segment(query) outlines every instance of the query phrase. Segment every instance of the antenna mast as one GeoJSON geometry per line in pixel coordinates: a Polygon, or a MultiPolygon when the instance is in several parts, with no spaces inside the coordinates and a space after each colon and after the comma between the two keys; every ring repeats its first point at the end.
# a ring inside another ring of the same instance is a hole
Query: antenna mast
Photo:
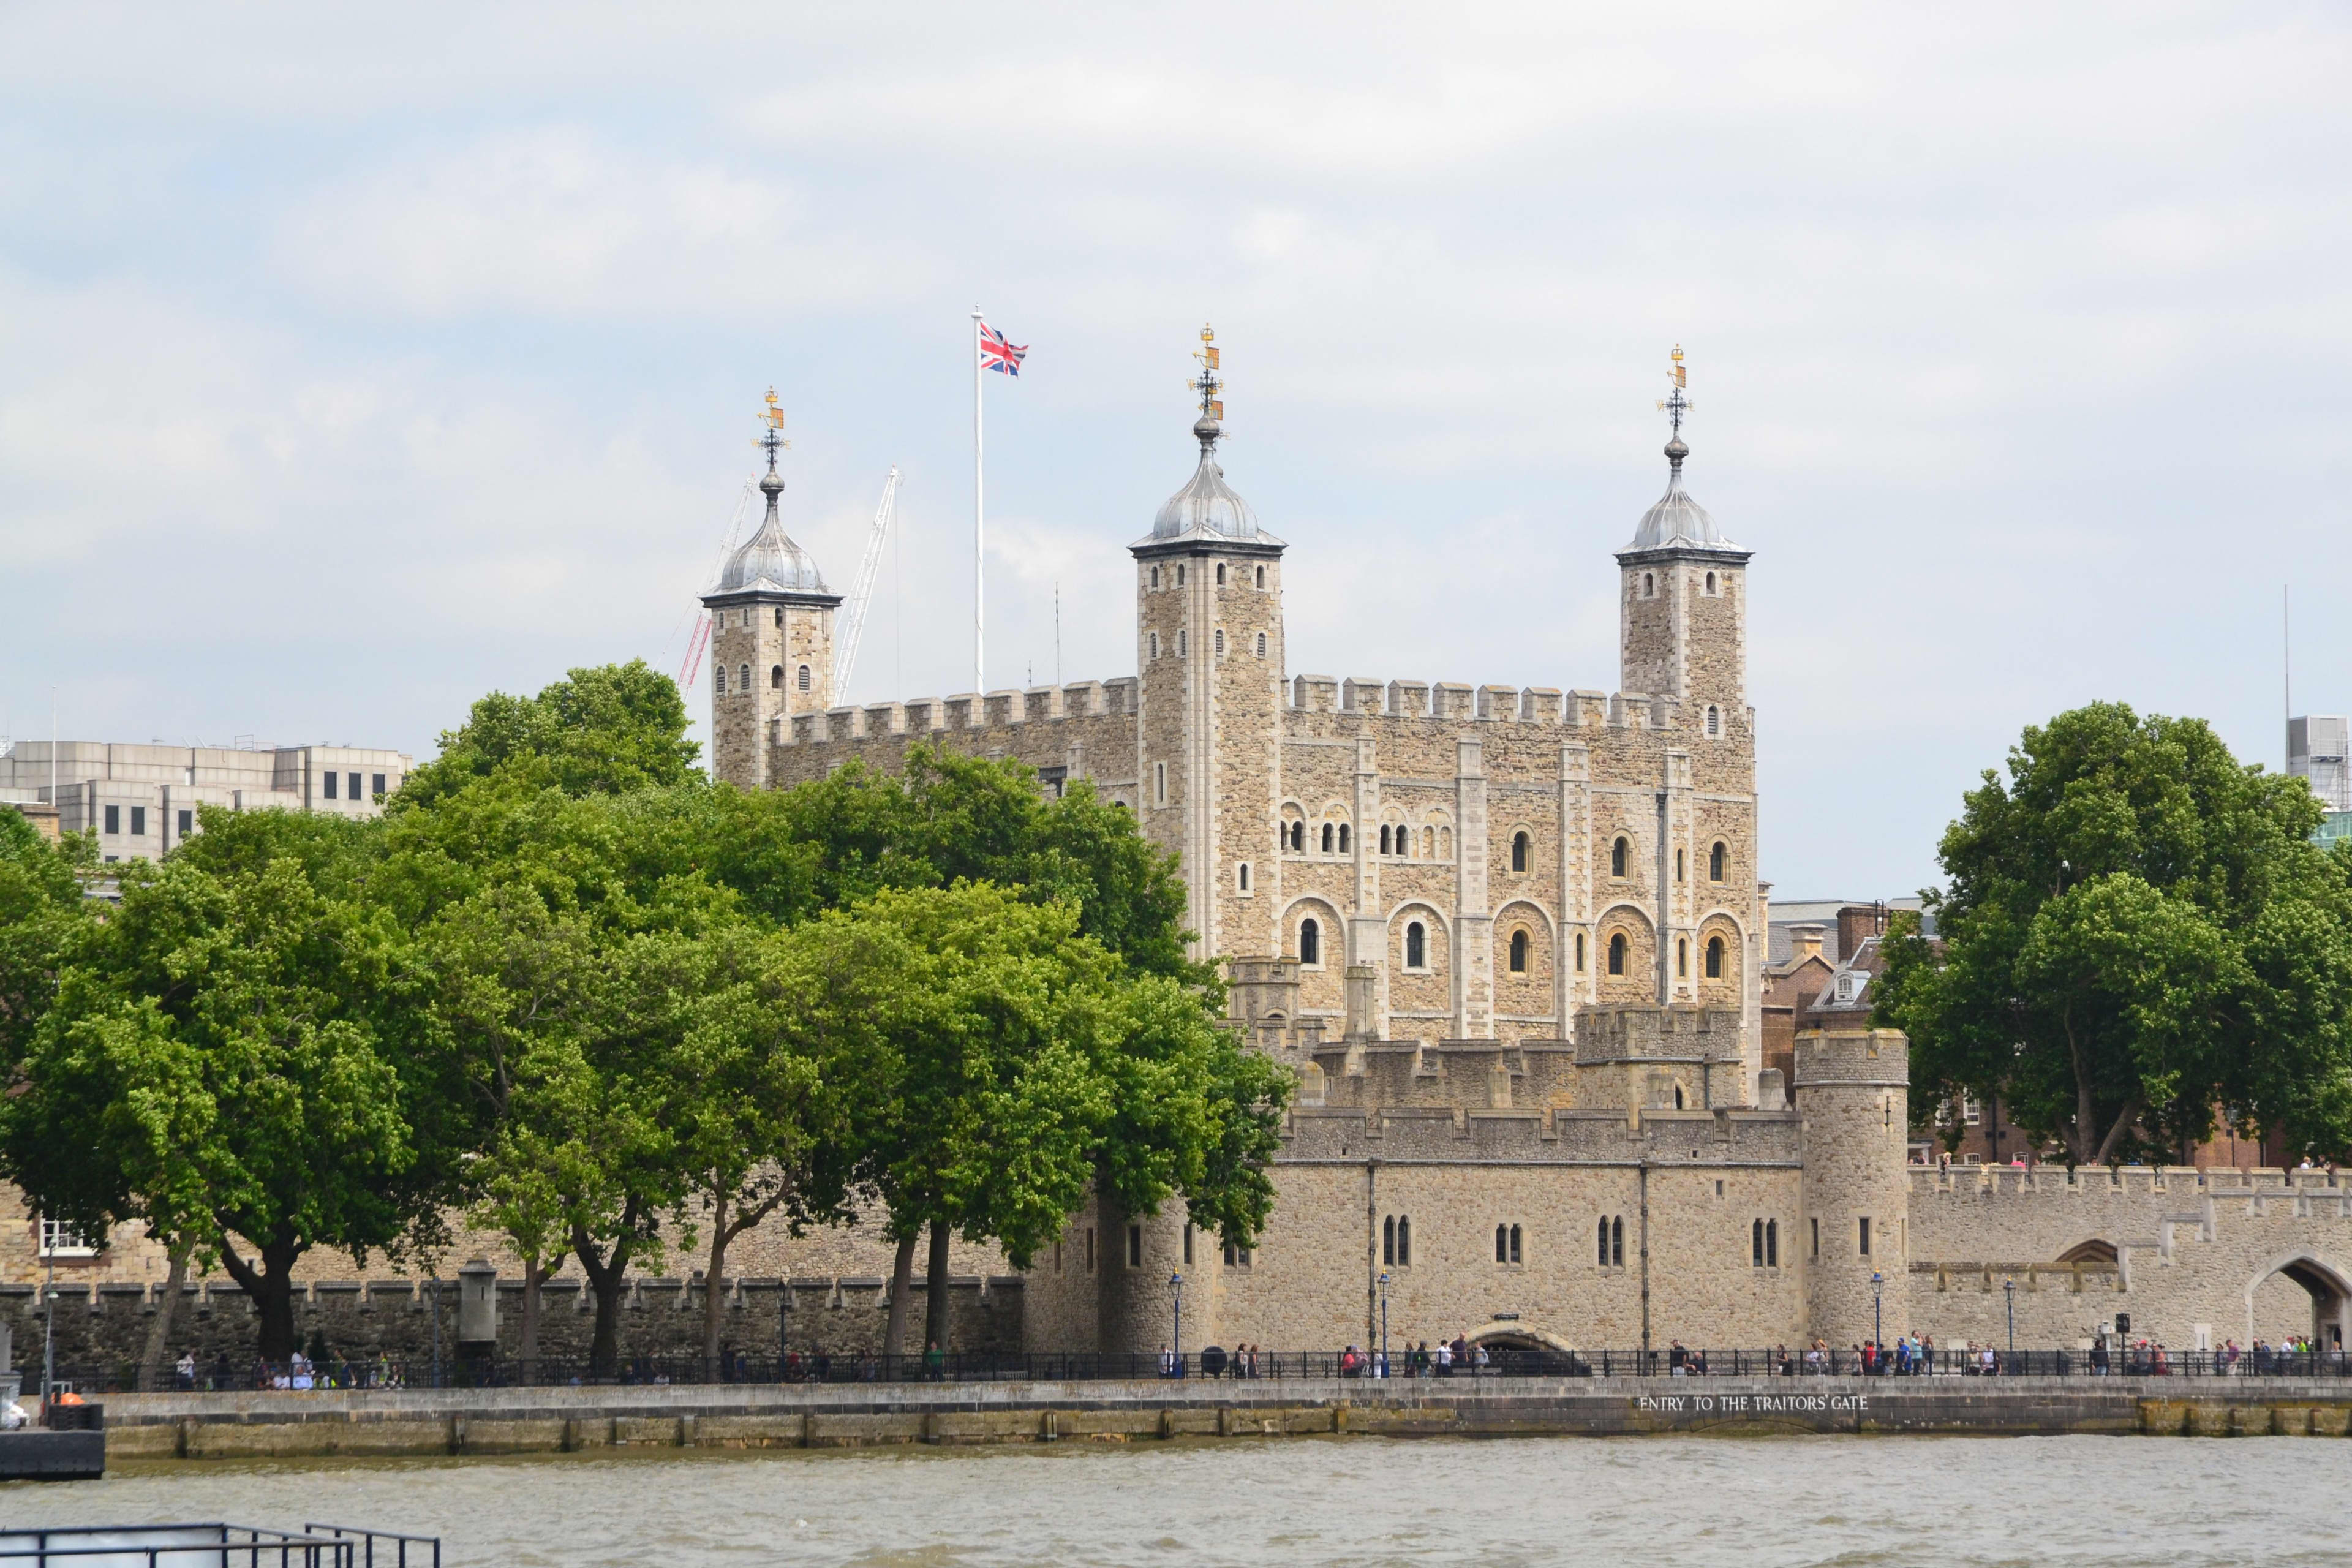
{"type": "Polygon", "coordinates": [[[845,605],[841,630],[838,634],[831,689],[836,699],[844,698],[867,620],[869,605],[890,528],[900,472],[895,464],[888,472],[855,584],[845,605]]]}

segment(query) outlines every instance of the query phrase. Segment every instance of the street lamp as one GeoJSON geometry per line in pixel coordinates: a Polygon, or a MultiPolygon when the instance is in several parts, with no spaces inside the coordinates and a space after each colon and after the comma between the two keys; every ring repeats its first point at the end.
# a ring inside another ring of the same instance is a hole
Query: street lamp
{"type": "Polygon", "coordinates": [[[2009,1356],[2013,1363],[2015,1354],[2014,1315],[2014,1299],[2015,1282],[2013,1277],[2004,1280],[2004,1292],[2007,1310],[2008,1342],[2009,1356]]]}
{"type": "Polygon", "coordinates": [[[1884,1277],[1882,1272],[1874,1271],[1871,1277],[1874,1289],[1874,1348],[1879,1363],[1883,1365],[1885,1355],[1883,1331],[1883,1295],[1884,1277]]]}
{"type": "Polygon", "coordinates": [[[1381,1354],[1380,1375],[1385,1378],[1389,1373],[1388,1292],[1390,1282],[1390,1274],[1384,1269],[1379,1276],[1381,1315],[1381,1354]]]}
{"type": "Polygon", "coordinates": [[[1181,1376],[1184,1367],[1181,1342],[1181,1289],[1182,1279],[1181,1271],[1172,1272],[1169,1282],[1173,1297],[1174,1325],[1173,1352],[1175,1360],[1171,1371],[1173,1375],[1181,1376]]]}

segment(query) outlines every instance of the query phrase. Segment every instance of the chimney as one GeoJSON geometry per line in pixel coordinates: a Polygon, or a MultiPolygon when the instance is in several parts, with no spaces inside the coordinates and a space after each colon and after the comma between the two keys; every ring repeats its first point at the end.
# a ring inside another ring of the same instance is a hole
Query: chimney
{"type": "Polygon", "coordinates": [[[1839,951],[1841,962],[1851,963],[1861,943],[1869,937],[1884,935],[1887,929],[1889,910],[1883,901],[1870,905],[1843,907],[1838,913],[1839,951]]]}
{"type": "Polygon", "coordinates": [[[1791,946],[1790,962],[1801,962],[1808,958],[1823,959],[1823,940],[1825,929],[1822,924],[1796,924],[1790,928],[1791,946]]]}
{"type": "Polygon", "coordinates": [[[1370,964],[1351,964],[1343,970],[1343,995],[1346,1006],[1346,1039],[1352,1042],[1371,1038],[1376,995],[1377,971],[1370,964]]]}

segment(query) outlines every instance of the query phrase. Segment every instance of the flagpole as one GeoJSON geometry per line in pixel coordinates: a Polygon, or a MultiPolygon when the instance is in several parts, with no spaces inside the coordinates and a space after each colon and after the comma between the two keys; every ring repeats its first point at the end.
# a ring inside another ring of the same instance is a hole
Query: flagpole
{"type": "Polygon", "coordinates": [[[974,587],[974,691],[984,693],[984,530],[982,393],[982,311],[976,304],[972,312],[971,358],[973,380],[975,583],[974,587]]]}

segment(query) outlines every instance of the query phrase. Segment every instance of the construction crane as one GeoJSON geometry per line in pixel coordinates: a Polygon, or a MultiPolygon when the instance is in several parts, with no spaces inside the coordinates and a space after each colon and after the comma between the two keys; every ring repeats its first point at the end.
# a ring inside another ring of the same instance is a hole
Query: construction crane
{"type": "Polygon", "coordinates": [[[858,651],[894,510],[895,493],[899,482],[899,469],[895,465],[889,469],[854,586],[845,604],[836,637],[831,688],[835,701],[843,700],[858,651]]]}
{"type": "MultiPolygon", "coordinates": [[[[713,627],[709,612],[698,605],[694,613],[695,622],[677,681],[681,692],[692,689],[713,627]]],[[[756,483],[748,478],[744,482],[712,571],[703,579],[705,583],[714,582],[736,546],[756,483]]],[[[675,630],[670,640],[674,645],[675,630]]]]}

